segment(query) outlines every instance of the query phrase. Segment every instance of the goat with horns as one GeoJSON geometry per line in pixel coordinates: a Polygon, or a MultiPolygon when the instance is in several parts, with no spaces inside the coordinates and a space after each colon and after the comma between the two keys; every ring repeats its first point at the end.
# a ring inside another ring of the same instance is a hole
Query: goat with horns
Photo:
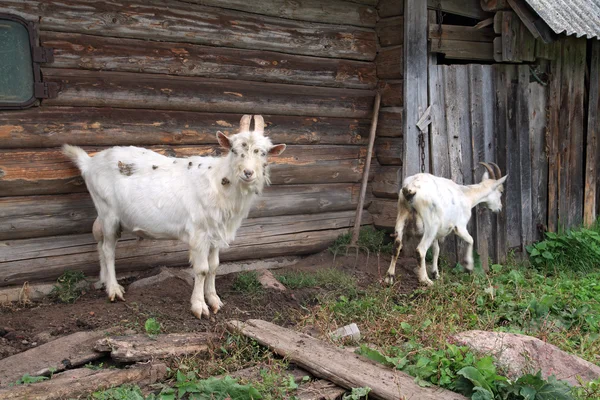
{"type": "Polygon", "coordinates": [[[243,220],[248,215],[253,201],[269,183],[268,155],[279,155],[285,150],[286,144],[273,145],[270,139],[264,136],[264,121],[262,116],[254,115],[255,129],[250,131],[251,115],[241,117],[240,132],[230,137],[217,131],[218,144],[229,151],[225,157],[208,157],[170,158],[149,150],[137,147],[113,147],[100,152],[92,157],[79,147],[64,145],[63,151],[80,169],[98,214],[93,226],[93,234],[98,243],[100,266],[100,278],[111,301],[117,298],[123,300],[124,290],[117,282],[115,272],[115,247],[122,230],[142,237],[156,239],[179,240],[189,245],[191,262],[195,276],[191,305],[192,313],[198,318],[209,316],[208,305],[215,314],[223,305],[215,289],[215,276],[219,261],[219,249],[227,247],[234,237],[243,220]]]}
{"type": "Polygon", "coordinates": [[[467,243],[467,249],[465,257],[467,271],[473,271],[473,239],[467,230],[467,225],[471,217],[471,209],[480,203],[496,213],[502,210],[501,198],[504,184],[508,175],[501,177],[501,170],[495,163],[481,163],[488,170],[484,173],[480,183],[472,185],[460,185],[448,179],[434,176],[426,173],[420,173],[406,178],[399,193],[397,217],[395,228],[395,239],[392,260],[385,280],[386,284],[393,284],[394,280],[396,263],[402,248],[403,235],[408,221],[413,222],[417,233],[422,236],[417,248],[416,255],[418,263],[417,272],[419,282],[426,285],[432,285],[427,273],[425,257],[428,249],[433,246],[433,261],[430,272],[433,279],[437,279],[439,275],[438,268],[438,259],[440,250],[439,241],[454,232],[467,243]]]}

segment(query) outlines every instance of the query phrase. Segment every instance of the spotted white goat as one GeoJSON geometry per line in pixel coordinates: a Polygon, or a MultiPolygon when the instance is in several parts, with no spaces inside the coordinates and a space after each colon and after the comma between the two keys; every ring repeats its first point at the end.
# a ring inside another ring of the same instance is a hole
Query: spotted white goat
{"type": "Polygon", "coordinates": [[[223,305],[215,290],[215,276],[219,261],[219,249],[228,246],[250,209],[253,201],[269,183],[268,155],[279,155],[285,150],[286,144],[273,145],[270,139],[264,136],[264,121],[262,116],[254,115],[255,129],[250,131],[251,115],[244,115],[241,119],[239,133],[228,137],[220,131],[216,134],[220,146],[230,151],[224,157],[208,157],[170,158],[149,150],[137,147],[113,147],[91,157],[80,147],[64,145],[62,150],[80,169],[98,213],[92,229],[97,242],[100,261],[100,278],[111,301],[124,299],[124,288],[118,284],[115,274],[115,245],[123,230],[145,238],[179,240],[190,246],[190,259],[195,275],[195,281],[191,302],[191,311],[198,318],[210,316],[207,303],[215,314],[223,305]]]}
{"type": "Polygon", "coordinates": [[[494,212],[499,212],[502,208],[501,197],[504,183],[508,176],[501,177],[501,170],[496,164],[492,163],[496,171],[486,163],[480,163],[488,170],[483,175],[481,182],[477,184],[464,186],[456,183],[451,180],[424,173],[420,173],[406,178],[399,193],[397,218],[395,228],[395,238],[393,256],[385,280],[386,284],[393,284],[394,280],[396,263],[402,247],[403,235],[408,222],[414,223],[415,231],[422,236],[416,252],[418,264],[417,271],[419,282],[426,285],[432,285],[427,273],[425,258],[427,250],[432,246],[433,261],[430,273],[435,280],[439,277],[438,267],[439,247],[439,242],[453,231],[468,244],[465,258],[467,271],[473,271],[473,239],[467,230],[467,225],[471,216],[471,209],[480,203],[494,212]]]}

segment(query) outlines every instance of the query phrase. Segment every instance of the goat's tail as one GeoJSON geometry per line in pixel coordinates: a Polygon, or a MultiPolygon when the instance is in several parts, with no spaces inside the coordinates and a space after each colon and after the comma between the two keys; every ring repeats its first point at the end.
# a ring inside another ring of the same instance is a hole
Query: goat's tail
{"type": "Polygon", "coordinates": [[[413,199],[417,192],[407,186],[404,186],[401,191],[404,198],[409,202],[413,199]]]}
{"type": "Polygon", "coordinates": [[[91,158],[82,148],[75,146],[64,144],[62,147],[62,153],[68,157],[75,163],[83,174],[87,168],[89,162],[91,158]]]}

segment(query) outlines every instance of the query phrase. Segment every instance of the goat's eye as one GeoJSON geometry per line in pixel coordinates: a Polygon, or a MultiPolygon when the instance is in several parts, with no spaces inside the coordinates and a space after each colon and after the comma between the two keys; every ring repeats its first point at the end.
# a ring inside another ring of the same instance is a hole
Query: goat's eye
{"type": "Polygon", "coordinates": [[[245,147],[243,148],[247,147],[247,143],[242,143],[242,147],[245,147]]]}
{"type": "Polygon", "coordinates": [[[257,150],[256,148],[254,151],[255,154],[259,152],[258,148],[257,150]]]}

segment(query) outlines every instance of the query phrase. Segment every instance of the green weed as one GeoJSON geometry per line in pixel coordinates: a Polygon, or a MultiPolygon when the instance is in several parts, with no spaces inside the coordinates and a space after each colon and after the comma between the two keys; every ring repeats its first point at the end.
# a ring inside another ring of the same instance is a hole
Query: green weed
{"type": "Polygon", "coordinates": [[[263,292],[264,290],[258,279],[257,271],[246,271],[240,273],[236,275],[232,288],[238,292],[242,292],[250,294],[258,294],[263,292]]]}
{"type": "MultiPolygon", "coordinates": [[[[367,250],[372,253],[391,254],[393,245],[391,242],[386,243],[386,234],[384,231],[378,230],[370,226],[365,226],[360,229],[359,233],[359,237],[357,240],[357,245],[362,248],[367,250]]],[[[350,244],[352,233],[347,233],[339,236],[329,248],[330,252],[335,255],[345,253],[348,245],[350,244]]]]}
{"type": "Polygon", "coordinates": [[[25,374],[15,382],[14,385],[23,385],[40,382],[43,381],[47,380],[50,378],[43,376],[30,376],[29,374],[25,374]]]}
{"type": "Polygon", "coordinates": [[[50,295],[62,303],[73,303],[83,294],[86,285],[79,283],[85,280],[85,276],[83,272],[79,271],[73,271],[67,270],[57,279],[57,283],[52,290],[50,295]]]}
{"type": "Polygon", "coordinates": [[[144,327],[146,334],[150,336],[155,336],[161,333],[161,326],[159,322],[154,318],[148,318],[145,322],[144,327]]]}
{"type": "Polygon", "coordinates": [[[320,287],[329,290],[338,291],[346,293],[351,292],[356,292],[356,279],[350,275],[338,269],[332,268],[327,268],[318,270],[314,272],[296,271],[286,271],[280,274],[276,274],[276,278],[287,287],[291,289],[298,289],[310,287],[320,287]]]}
{"type": "Polygon", "coordinates": [[[367,387],[362,387],[358,388],[352,388],[351,393],[347,394],[344,394],[342,400],[355,400],[368,399],[368,395],[371,391],[371,388],[367,387]]]}
{"type": "Polygon", "coordinates": [[[152,394],[148,396],[144,396],[141,391],[139,387],[135,385],[125,385],[116,387],[104,390],[93,392],[91,395],[91,399],[98,400],[152,400],[156,399],[156,396],[152,394]]]}

